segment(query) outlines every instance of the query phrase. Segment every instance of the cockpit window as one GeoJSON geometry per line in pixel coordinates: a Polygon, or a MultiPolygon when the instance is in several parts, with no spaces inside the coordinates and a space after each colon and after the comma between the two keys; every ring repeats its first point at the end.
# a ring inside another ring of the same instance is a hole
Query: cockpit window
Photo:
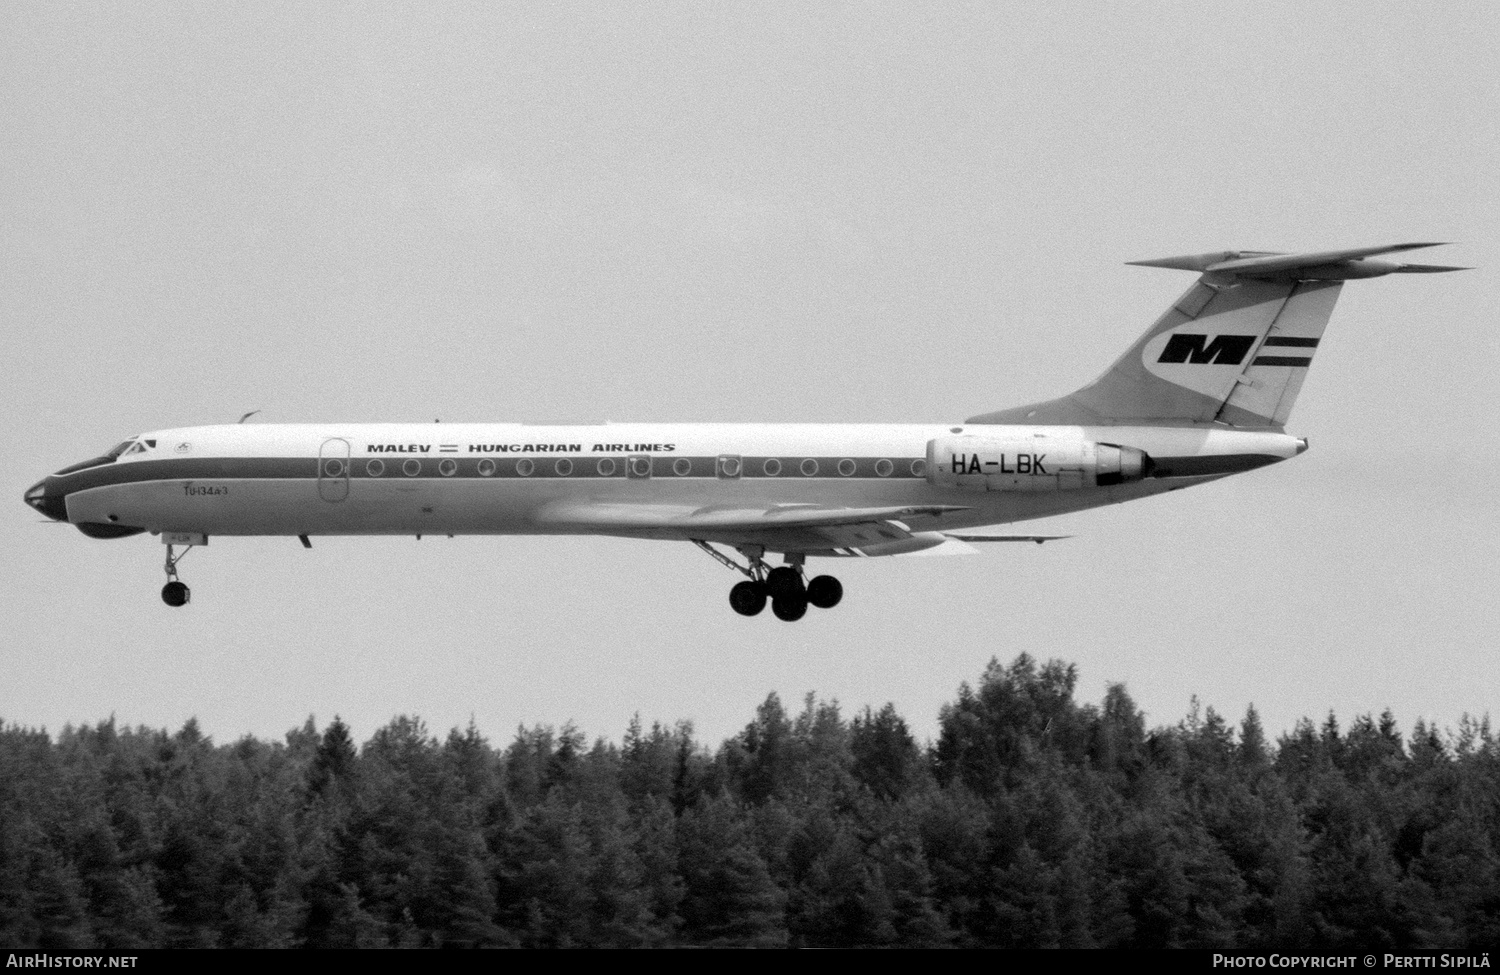
{"type": "Polygon", "coordinates": [[[120,444],[108,452],[107,456],[111,459],[117,459],[124,456],[128,456],[144,452],[148,449],[155,447],[156,443],[154,439],[133,438],[120,444]]]}

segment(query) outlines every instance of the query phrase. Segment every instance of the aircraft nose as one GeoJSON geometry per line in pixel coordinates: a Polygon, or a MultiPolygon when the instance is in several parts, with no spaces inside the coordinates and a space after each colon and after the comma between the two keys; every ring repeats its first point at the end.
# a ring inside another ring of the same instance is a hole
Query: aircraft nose
{"type": "Polygon", "coordinates": [[[55,493],[49,490],[48,480],[44,479],[27,490],[24,496],[25,502],[34,509],[52,519],[59,521],[67,521],[65,498],[61,493],[55,493]]]}

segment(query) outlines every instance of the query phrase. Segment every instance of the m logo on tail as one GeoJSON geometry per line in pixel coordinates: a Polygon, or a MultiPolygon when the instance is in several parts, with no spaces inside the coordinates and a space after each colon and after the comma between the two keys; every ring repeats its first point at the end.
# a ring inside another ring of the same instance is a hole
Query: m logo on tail
{"type": "Polygon", "coordinates": [[[1147,392],[1147,406],[1158,411],[1181,412],[1186,409],[1193,418],[1212,418],[1234,389],[1257,347],[1285,302],[1285,294],[1264,294],[1272,285],[1250,285],[1225,295],[1213,294],[1196,322],[1178,324],[1180,331],[1162,330],[1145,342],[1137,360],[1154,379],[1163,381],[1165,385],[1137,385],[1137,392],[1147,392]]]}
{"type": "Polygon", "coordinates": [[[1171,336],[1157,360],[1158,363],[1175,363],[1239,365],[1253,347],[1258,335],[1216,335],[1211,342],[1206,334],[1177,333],[1171,336]]]}

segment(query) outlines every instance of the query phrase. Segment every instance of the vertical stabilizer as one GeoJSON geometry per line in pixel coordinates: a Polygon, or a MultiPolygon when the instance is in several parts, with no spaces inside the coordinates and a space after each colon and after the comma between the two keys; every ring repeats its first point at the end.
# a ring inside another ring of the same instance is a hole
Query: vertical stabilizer
{"type": "Polygon", "coordinates": [[[1139,265],[1201,271],[1201,277],[1110,369],[1088,386],[1058,399],[977,416],[968,423],[1100,425],[1148,423],[1209,424],[1280,428],[1286,423],[1345,280],[1395,273],[1460,270],[1369,259],[1374,255],[1434,245],[1407,244],[1388,247],[1294,255],[1259,252],[1225,252],[1134,262],[1139,265]]]}

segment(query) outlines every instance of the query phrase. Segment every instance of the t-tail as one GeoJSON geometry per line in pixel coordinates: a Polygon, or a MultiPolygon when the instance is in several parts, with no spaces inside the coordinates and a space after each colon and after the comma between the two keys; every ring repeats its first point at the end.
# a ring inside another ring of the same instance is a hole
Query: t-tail
{"type": "Polygon", "coordinates": [[[1400,263],[1375,257],[1439,244],[1411,243],[1387,246],[1291,255],[1268,252],[1223,252],[1132,262],[1136,265],[1201,272],[1197,281],[1099,380],[1062,398],[972,417],[970,424],[1060,424],[1075,425],[1168,424],[1282,428],[1286,423],[1344,282],[1394,273],[1445,272],[1465,268],[1400,263]]]}

